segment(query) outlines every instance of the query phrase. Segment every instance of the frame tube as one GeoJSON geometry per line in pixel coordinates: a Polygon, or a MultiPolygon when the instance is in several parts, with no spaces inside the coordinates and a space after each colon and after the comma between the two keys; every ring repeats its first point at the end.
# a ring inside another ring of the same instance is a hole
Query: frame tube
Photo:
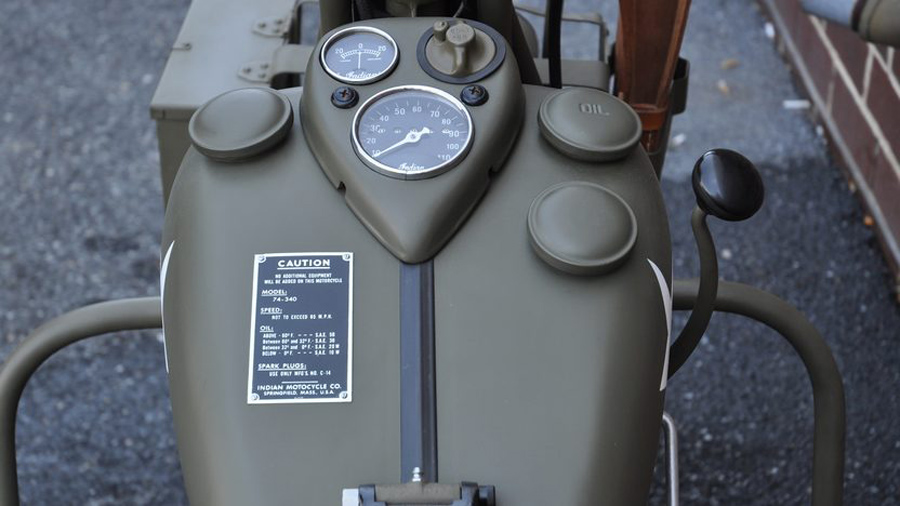
{"type": "MultiPolygon", "coordinates": [[[[720,281],[716,306],[716,310],[743,315],[766,324],[783,335],[797,352],[809,373],[814,395],[814,440],[812,502],[813,506],[842,506],[843,500],[845,425],[845,401],[841,376],[830,350],[822,337],[802,313],[776,296],[746,285],[720,281]]],[[[78,309],[59,317],[36,329],[9,357],[0,372],[0,503],[11,506],[19,505],[15,451],[15,426],[18,403],[29,378],[45,360],[64,347],[86,338],[111,332],[161,327],[160,298],[153,297],[105,302],[78,309]]],[[[678,280],[674,286],[674,310],[688,310],[694,306],[699,285],[698,280],[678,280]]]]}
{"type": "MultiPolygon", "coordinates": [[[[781,334],[791,345],[804,363],[812,384],[814,403],[814,437],[812,495],[812,506],[841,506],[843,502],[846,421],[844,389],[841,376],[831,351],[822,336],[800,311],[781,299],[769,293],[744,284],[719,281],[715,310],[742,315],[765,324],[781,334]]],[[[693,279],[675,281],[673,306],[675,310],[687,310],[692,308],[696,302],[699,280],[693,279]]]]}
{"type": "Polygon", "coordinates": [[[106,333],[141,329],[160,328],[162,324],[160,297],[149,297],[104,302],[83,307],[57,317],[33,331],[10,355],[0,370],[0,504],[7,506],[19,506],[15,441],[15,427],[18,404],[27,382],[42,363],[59,350],[80,340],[106,333]]]}

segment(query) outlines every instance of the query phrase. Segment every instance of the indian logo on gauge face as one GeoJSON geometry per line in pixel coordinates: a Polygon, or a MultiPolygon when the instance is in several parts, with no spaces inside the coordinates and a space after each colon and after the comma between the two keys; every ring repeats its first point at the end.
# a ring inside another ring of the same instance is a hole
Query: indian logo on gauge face
{"type": "Polygon", "coordinates": [[[375,170],[389,176],[404,179],[419,179],[436,176],[450,169],[463,159],[470,146],[473,132],[472,120],[464,105],[454,97],[438,89],[422,86],[403,86],[383,91],[369,99],[360,109],[354,122],[353,136],[354,146],[362,161],[375,170]]]}

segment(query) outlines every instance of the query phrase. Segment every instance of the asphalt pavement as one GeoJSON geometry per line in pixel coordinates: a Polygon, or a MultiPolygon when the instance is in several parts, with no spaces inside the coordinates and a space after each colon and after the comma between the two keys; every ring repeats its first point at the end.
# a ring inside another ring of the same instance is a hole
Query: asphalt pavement
{"type": "MultiPolygon", "coordinates": [[[[100,300],[157,294],[162,209],[154,124],[147,113],[151,97],[188,4],[185,0],[146,0],[142,2],[6,0],[0,6],[0,357],[5,357],[30,330],[54,315],[100,300]]],[[[688,113],[676,118],[663,184],[671,216],[676,278],[695,276],[699,267],[688,221],[693,200],[689,177],[694,160],[711,146],[741,150],[760,166],[767,188],[767,203],[754,219],[739,224],[713,223],[723,278],[753,284],[782,296],[808,314],[832,347],[845,378],[848,412],[846,499],[848,505],[900,505],[900,366],[900,314],[888,270],[860,205],[807,110],[784,108],[784,101],[805,98],[766,33],[764,16],[751,1],[695,0],[683,52],[693,62],[688,113]]],[[[72,346],[48,361],[31,380],[20,405],[17,436],[20,487],[24,505],[186,505],[173,431],[161,337],[157,331],[106,336],[72,346]]],[[[682,504],[779,505],[809,504],[812,422],[812,393],[802,365],[785,341],[760,325],[735,317],[717,315],[697,352],[669,385],[667,407],[680,425],[682,504]]],[[[596,57],[597,37],[591,28],[574,26],[564,30],[567,56],[596,57]]],[[[597,2],[567,1],[567,9],[584,12],[597,2]]],[[[663,488],[657,485],[650,503],[664,505],[663,488]]],[[[601,8],[614,27],[615,2],[601,8]]]]}

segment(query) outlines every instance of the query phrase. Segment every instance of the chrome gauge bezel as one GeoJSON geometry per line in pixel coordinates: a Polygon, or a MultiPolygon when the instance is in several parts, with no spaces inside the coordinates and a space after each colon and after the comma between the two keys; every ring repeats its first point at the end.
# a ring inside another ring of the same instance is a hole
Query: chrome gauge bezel
{"type": "Polygon", "coordinates": [[[354,26],[339,30],[330,36],[322,46],[320,53],[320,62],[324,70],[334,79],[347,84],[366,84],[378,81],[389,75],[397,65],[399,58],[399,47],[391,35],[384,31],[377,28],[366,26],[354,26]],[[326,56],[328,52],[336,43],[349,34],[364,32],[373,33],[382,37],[389,42],[394,51],[392,60],[385,69],[376,75],[371,77],[358,79],[347,78],[331,68],[326,61],[326,56]]]}
{"type": "Polygon", "coordinates": [[[351,134],[354,149],[361,160],[369,167],[377,172],[394,178],[408,180],[416,180],[425,179],[437,176],[446,172],[458,165],[467,155],[471,147],[474,137],[474,125],[470,113],[464,104],[454,96],[440,89],[428,86],[414,85],[403,85],[384,90],[367,99],[359,108],[355,115],[352,123],[351,134]],[[390,95],[401,93],[407,91],[415,91],[433,94],[447,101],[459,110],[465,118],[468,129],[468,134],[464,144],[454,157],[437,165],[414,171],[408,171],[400,170],[377,161],[365,151],[359,139],[359,125],[364,115],[372,105],[381,99],[390,95]]]}

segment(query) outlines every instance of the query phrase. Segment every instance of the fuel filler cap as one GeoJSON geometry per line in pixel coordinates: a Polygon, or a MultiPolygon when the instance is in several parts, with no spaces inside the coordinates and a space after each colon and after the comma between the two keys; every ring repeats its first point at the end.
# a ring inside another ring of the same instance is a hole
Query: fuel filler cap
{"type": "Polygon", "coordinates": [[[539,257],[551,266],[568,273],[579,275],[598,275],[616,270],[628,257],[637,239],[637,222],[632,210],[622,198],[598,184],[586,182],[566,182],[548,188],[535,198],[529,210],[527,223],[532,246],[539,257]]]}
{"type": "Polygon", "coordinates": [[[289,100],[286,96],[274,90],[263,88],[244,88],[227,92],[212,99],[198,109],[191,118],[188,128],[190,137],[195,148],[208,157],[220,161],[240,161],[260,154],[279,144],[287,135],[293,125],[293,110],[289,100]]]}
{"type": "Polygon", "coordinates": [[[547,97],[542,103],[539,113],[539,125],[544,138],[561,152],[572,158],[585,161],[600,162],[616,160],[627,156],[640,140],[642,133],[641,123],[638,116],[630,106],[612,95],[598,90],[586,88],[566,88],[547,97]]]}

